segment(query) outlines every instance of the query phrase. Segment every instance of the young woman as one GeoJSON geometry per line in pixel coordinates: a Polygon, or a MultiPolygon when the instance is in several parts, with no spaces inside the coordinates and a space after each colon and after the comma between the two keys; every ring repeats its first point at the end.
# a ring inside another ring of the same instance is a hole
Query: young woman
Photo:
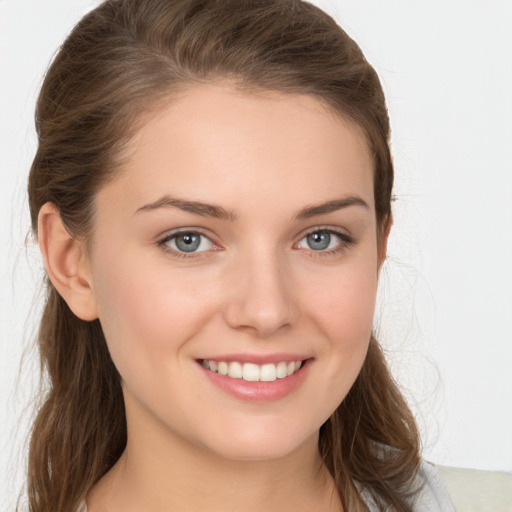
{"type": "Polygon", "coordinates": [[[378,279],[392,222],[391,197],[393,178],[387,111],[379,79],[354,42],[320,9],[300,0],[109,0],[84,17],[65,42],[46,75],[36,112],[39,146],[30,173],[29,194],[33,228],[38,237],[48,277],[48,294],[38,341],[51,386],[34,424],[30,451],[28,492],[31,512],[118,511],[278,511],[453,510],[435,469],[421,461],[415,421],[388,371],[371,327],[378,279]]]}

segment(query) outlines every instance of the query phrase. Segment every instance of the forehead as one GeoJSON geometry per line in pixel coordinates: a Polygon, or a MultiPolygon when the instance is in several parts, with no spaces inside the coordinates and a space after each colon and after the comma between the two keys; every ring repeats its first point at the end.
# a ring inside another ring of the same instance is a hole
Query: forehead
{"type": "Polygon", "coordinates": [[[281,205],[284,193],[290,207],[300,206],[301,202],[328,200],[341,195],[360,194],[368,204],[373,205],[373,162],[366,139],[360,128],[348,119],[334,113],[315,97],[266,91],[260,92],[244,92],[228,84],[214,83],[189,88],[173,96],[156,111],[146,116],[129,145],[127,155],[119,177],[105,189],[117,188],[119,198],[135,203],[153,202],[158,194],[184,195],[195,200],[208,200],[212,198],[225,203],[236,203],[238,198],[260,200],[267,197],[268,206],[274,198],[276,205],[281,205]]]}

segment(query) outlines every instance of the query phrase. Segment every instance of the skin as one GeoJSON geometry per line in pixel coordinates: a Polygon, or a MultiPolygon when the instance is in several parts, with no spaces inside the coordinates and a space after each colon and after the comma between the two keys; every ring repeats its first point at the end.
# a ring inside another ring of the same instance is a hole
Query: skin
{"type": "Polygon", "coordinates": [[[129,146],[129,156],[120,175],[97,193],[95,223],[88,251],[64,231],[55,208],[48,203],[41,211],[39,233],[48,274],[74,312],[83,319],[100,319],[114,363],[122,376],[128,427],[128,445],[118,464],[87,495],[89,511],[215,511],[342,510],[330,477],[322,464],[317,447],[319,428],[346,396],[363,363],[369,343],[380,264],[373,194],[373,164],[366,140],[357,126],[327,110],[318,100],[308,96],[240,92],[224,82],[190,88],[146,120],[129,146]],[[311,359],[306,378],[295,391],[278,400],[255,403],[234,398],[210,383],[196,359],[240,352],[253,354],[300,353],[311,359]],[[170,206],[153,207],[165,196],[218,205],[237,219],[209,217],[170,206]],[[161,242],[181,227],[206,234],[199,251],[182,258],[171,241],[161,242]],[[355,197],[359,203],[297,220],[297,213],[315,204],[355,197]],[[311,249],[306,234],[334,230],[352,239],[351,243],[333,234],[329,250],[311,249]]]}

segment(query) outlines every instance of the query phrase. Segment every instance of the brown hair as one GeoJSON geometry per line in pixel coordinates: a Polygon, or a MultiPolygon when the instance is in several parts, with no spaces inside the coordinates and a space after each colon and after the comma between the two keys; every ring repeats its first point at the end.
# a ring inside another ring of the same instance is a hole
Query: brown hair
{"type": "MultiPolygon", "coordinates": [[[[190,84],[226,78],[244,89],[260,89],[313,95],[336,112],[353,120],[363,129],[374,156],[374,190],[379,237],[390,227],[393,168],[389,148],[389,123],[383,92],[376,73],[355,43],[325,12],[302,0],[107,0],[80,21],[62,46],[47,73],[37,104],[36,123],[39,145],[29,175],[29,199],[33,231],[37,231],[37,215],[43,203],[55,203],[70,234],[85,239],[92,229],[95,193],[119,169],[124,147],[134,132],[141,116],[169,94],[190,84]]],[[[92,485],[112,467],[126,445],[126,426],[120,377],[112,362],[99,321],[85,322],[76,317],[47,279],[47,299],[38,338],[43,372],[47,373],[49,385],[32,429],[28,473],[28,495],[31,512],[72,512],[92,485]]],[[[349,394],[320,430],[320,452],[336,483],[345,510],[368,510],[360,496],[363,491],[379,504],[400,511],[410,511],[411,483],[419,464],[419,439],[414,419],[388,371],[380,346],[373,337],[362,369],[349,394]]]]}

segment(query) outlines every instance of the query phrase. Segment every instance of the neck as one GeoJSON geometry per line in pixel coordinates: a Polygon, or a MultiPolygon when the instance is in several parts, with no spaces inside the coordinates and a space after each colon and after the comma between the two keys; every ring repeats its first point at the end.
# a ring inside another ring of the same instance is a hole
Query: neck
{"type": "Polygon", "coordinates": [[[315,511],[338,512],[342,509],[333,481],[318,452],[318,434],[313,435],[291,453],[281,458],[268,460],[230,460],[194,444],[170,432],[165,428],[145,430],[128,421],[128,440],[126,449],[119,461],[98,483],[89,494],[87,500],[89,512],[118,511],[128,512],[146,510],[157,512],[183,512],[192,510],[233,512],[238,511],[251,512],[293,510],[297,512],[315,511]]]}

